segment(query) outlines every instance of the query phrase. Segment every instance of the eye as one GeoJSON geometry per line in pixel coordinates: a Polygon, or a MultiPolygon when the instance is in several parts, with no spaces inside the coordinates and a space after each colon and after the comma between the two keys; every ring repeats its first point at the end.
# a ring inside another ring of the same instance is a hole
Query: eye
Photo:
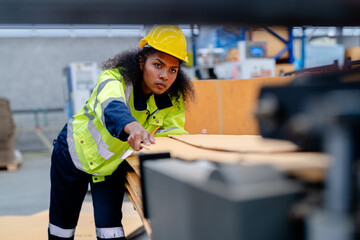
{"type": "Polygon", "coordinates": [[[177,71],[177,69],[173,68],[175,69],[171,69],[170,72],[172,73],[176,73],[177,71]]]}
{"type": "Polygon", "coordinates": [[[161,64],[157,63],[154,63],[154,66],[158,68],[161,67],[161,64]]]}

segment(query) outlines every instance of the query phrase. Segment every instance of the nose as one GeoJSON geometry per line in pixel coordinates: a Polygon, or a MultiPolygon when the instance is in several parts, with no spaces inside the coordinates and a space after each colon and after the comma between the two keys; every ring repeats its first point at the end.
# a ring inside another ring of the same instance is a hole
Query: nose
{"type": "Polygon", "coordinates": [[[160,79],[164,80],[165,81],[169,80],[168,79],[168,72],[166,70],[162,70],[164,71],[161,71],[160,75],[160,79]]]}

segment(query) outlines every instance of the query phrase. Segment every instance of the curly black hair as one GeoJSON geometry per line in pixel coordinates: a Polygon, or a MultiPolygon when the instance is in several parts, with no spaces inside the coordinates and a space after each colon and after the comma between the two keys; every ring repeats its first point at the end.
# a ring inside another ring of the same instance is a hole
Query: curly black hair
{"type": "MultiPolygon", "coordinates": [[[[148,57],[159,50],[147,46],[143,48],[129,50],[122,52],[118,54],[113,58],[107,60],[103,65],[103,70],[118,68],[126,83],[133,83],[133,86],[139,86],[143,80],[143,73],[140,68],[139,59],[142,58],[144,63],[148,57]]],[[[195,93],[193,85],[190,78],[183,72],[181,68],[182,62],[183,61],[179,60],[180,63],[176,79],[167,92],[171,96],[175,96],[177,100],[180,96],[179,91],[183,96],[184,101],[194,100],[195,93]]]]}

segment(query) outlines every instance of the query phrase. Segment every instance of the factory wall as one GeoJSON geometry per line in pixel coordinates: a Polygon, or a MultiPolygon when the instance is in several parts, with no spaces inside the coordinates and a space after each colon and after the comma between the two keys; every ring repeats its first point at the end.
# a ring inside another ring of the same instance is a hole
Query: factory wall
{"type": "Polygon", "coordinates": [[[12,110],[28,110],[40,108],[61,108],[65,105],[62,81],[62,74],[63,68],[71,62],[82,61],[96,61],[99,65],[119,52],[125,49],[137,47],[137,44],[140,39],[133,37],[129,38],[4,38],[0,39],[0,67],[1,81],[0,96],[10,99],[12,110]]]}
{"type": "Polygon", "coordinates": [[[67,120],[67,115],[64,111],[50,112],[42,112],[46,109],[61,109],[65,107],[65,99],[63,83],[63,70],[70,62],[85,61],[96,61],[100,67],[102,63],[116,54],[126,49],[133,48],[137,48],[140,38],[135,37],[113,38],[42,38],[37,37],[32,38],[0,38],[0,97],[4,97],[9,99],[15,123],[17,128],[16,141],[16,148],[22,151],[42,150],[46,150],[50,147],[39,134],[34,126],[39,125],[43,134],[50,144],[67,120]],[[25,110],[29,112],[18,112],[25,110]],[[34,112],[39,109],[38,113],[34,112]]]}

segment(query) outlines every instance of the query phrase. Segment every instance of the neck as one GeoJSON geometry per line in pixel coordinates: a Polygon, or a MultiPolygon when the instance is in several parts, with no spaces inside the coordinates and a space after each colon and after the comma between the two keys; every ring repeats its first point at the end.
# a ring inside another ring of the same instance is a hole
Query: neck
{"type": "Polygon", "coordinates": [[[141,87],[142,91],[145,96],[148,95],[150,95],[152,93],[151,89],[148,88],[144,81],[141,82],[141,87]]]}

